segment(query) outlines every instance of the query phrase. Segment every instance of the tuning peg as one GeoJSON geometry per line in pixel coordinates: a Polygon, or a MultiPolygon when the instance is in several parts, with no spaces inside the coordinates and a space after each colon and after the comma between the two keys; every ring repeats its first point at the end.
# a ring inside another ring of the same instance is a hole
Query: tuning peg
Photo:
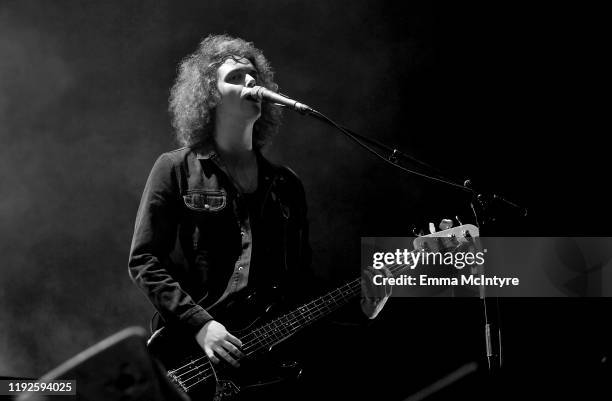
{"type": "Polygon", "coordinates": [[[442,219],[438,226],[440,230],[445,230],[449,229],[453,227],[453,221],[450,219],[442,219]]]}
{"type": "Polygon", "coordinates": [[[412,228],[412,232],[415,237],[420,237],[424,235],[424,233],[422,229],[418,231],[417,230],[416,226],[413,226],[412,228]]]}
{"type": "Polygon", "coordinates": [[[436,233],[436,229],[434,223],[430,222],[429,223],[429,230],[430,234],[432,234],[436,233]]]}

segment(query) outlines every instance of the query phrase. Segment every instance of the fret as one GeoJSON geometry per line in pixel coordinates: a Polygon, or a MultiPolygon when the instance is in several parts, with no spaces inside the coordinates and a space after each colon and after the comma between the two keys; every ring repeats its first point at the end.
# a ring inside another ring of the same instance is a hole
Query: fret
{"type": "MultiPolygon", "coordinates": [[[[358,278],[339,287],[289,312],[250,331],[243,339],[245,355],[251,356],[282,341],[298,331],[335,311],[360,294],[361,290],[361,279],[358,278]]],[[[192,359],[183,366],[168,372],[169,377],[186,391],[201,381],[206,381],[215,377],[215,373],[209,360],[203,356],[197,359],[192,359]]],[[[406,266],[388,266],[393,273],[404,268],[406,266]]]]}
{"type": "Polygon", "coordinates": [[[358,295],[361,290],[360,279],[356,279],[321,296],[307,303],[250,332],[256,337],[259,344],[258,349],[267,348],[281,341],[305,327],[336,310],[358,295]]]}
{"type": "Polygon", "coordinates": [[[280,334],[280,329],[277,320],[274,320],[270,323],[271,331],[275,336],[279,334],[280,334]]]}
{"type": "Polygon", "coordinates": [[[287,335],[293,334],[291,332],[291,323],[287,317],[287,315],[284,315],[279,319],[281,324],[282,324],[283,328],[286,332],[287,335]]]}

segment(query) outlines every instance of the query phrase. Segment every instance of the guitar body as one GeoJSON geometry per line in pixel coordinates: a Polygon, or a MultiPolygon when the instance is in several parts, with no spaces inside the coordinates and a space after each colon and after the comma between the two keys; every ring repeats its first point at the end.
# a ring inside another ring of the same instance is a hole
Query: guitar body
{"type": "MultiPolygon", "coordinates": [[[[170,326],[161,328],[154,333],[147,343],[150,353],[160,361],[168,371],[169,379],[192,398],[200,400],[228,400],[240,393],[262,390],[267,387],[297,379],[303,370],[296,362],[279,361],[268,351],[249,356],[240,360],[241,368],[235,368],[224,362],[214,365],[210,362],[192,334],[183,331],[175,327],[170,326]]],[[[246,292],[242,294],[237,294],[222,305],[209,309],[215,319],[223,323],[228,331],[240,339],[253,337],[251,331],[263,322],[270,320],[279,313],[278,300],[272,296],[260,297],[254,292],[246,292]]]]}

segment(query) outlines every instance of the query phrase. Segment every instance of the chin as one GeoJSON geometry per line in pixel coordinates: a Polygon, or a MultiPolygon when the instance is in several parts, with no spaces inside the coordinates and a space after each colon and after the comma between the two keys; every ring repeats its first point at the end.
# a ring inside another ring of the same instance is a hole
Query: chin
{"type": "Polygon", "coordinates": [[[251,116],[252,116],[256,119],[258,119],[261,115],[262,110],[261,109],[261,105],[257,103],[254,103],[250,111],[251,116]]]}

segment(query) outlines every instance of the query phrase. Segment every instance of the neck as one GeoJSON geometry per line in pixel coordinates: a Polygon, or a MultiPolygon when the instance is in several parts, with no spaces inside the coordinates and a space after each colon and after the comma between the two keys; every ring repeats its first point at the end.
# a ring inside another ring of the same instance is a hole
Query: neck
{"type": "Polygon", "coordinates": [[[255,121],[248,121],[237,119],[221,119],[217,118],[214,133],[215,142],[219,151],[227,157],[236,158],[240,159],[244,157],[248,157],[253,151],[253,126],[255,121]]]}

